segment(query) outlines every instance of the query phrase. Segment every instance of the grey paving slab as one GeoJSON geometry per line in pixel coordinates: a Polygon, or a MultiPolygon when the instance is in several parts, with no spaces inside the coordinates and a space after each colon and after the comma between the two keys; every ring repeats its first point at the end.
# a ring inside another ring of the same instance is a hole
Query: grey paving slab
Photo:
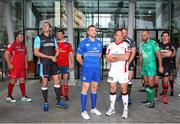
{"type": "MultiPolygon", "coordinates": [[[[123,107],[122,102],[116,102],[116,111],[117,113],[111,116],[105,116],[105,113],[109,107],[110,104],[109,99],[109,86],[105,79],[99,85],[97,105],[98,110],[99,110],[103,113],[101,116],[97,116],[90,113],[90,109],[91,105],[90,100],[90,95],[88,94],[87,110],[91,118],[90,120],[85,120],[81,118],[80,113],[81,113],[80,106],[80,96],[81,84],[78,79],[76,86],[70,86],[70,101],[68,102],[69,108],[66,110],[60,109],[55,106],[56,102],[55,99],[55,95],[52,82],[49,83],[49,91],[48,98],[50,107],[48,112],[42,112],[42,105],[43,101],[40,88],[40,84],[38,80],[27,80],[26,84],[27,94],[34,100],[30,103],[25,103],[21,102],[20,97],[21,99],[21,93],[19,89],[19,86],[15,86],[13,93],[13,97],[18,101],[15,104],[6,102],[5,99],[7,92],[6,85],[7,87],[7,82],[0,83],[0,123],[7,123],[9,122],[14,123],[149,123],[147,122],[156,123],[180,123],[180,97],[177,96],[178,93],[180,93],[180,85],[175,84],[175,97],[168,97],[168,101],[169,101],[167,105],[162,104],[161,99],[157,100],[155,109],[150,109],[145,106],[143,106],[139,103],[145,99],[145,93],[139,92],[138,91],[140,88],[140,80],[133,80],[132,98],[133,104],[129,108],[129,118],[125,120],[121,118],[123,107]]],[[[162,90],[160,89],[159,93],[162,90]]]]}

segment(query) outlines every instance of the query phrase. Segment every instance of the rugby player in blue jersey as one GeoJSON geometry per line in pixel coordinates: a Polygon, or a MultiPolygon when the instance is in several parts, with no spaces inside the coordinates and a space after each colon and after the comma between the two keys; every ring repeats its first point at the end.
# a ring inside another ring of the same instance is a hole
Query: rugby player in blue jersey
{"type": "Polygon", "coordinates": [[[100,111],[96,109],[96,104],[97,94],[98,84],[100,81],[100,59],[102,51],[102,44],[96,37],[97,31],[96,33],[96,28],[94,25],[90,25],[87,30],[87,35],[89,36],[82,41],[81,41],[78,47],[77,52],[76,58],[79,63],[80,64],[82,65],[81,82],[82,82],[81,99],[81,105],[82,111],[81,116],[85,119],[90,119],[90,117],[87,112],[86,108],[87,94],[88,91],[90,86],[91,86],[91,106],[91,110],[90,112],[97,115],[101,115],[101,113],[100,111]]]}

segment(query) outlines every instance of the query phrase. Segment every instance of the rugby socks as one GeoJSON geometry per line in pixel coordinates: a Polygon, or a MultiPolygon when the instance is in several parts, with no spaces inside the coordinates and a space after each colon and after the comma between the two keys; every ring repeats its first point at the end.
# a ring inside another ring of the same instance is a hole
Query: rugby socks
{"type": "Polygon", "coordinates": [[[174,79],[173,79],[169,81],[170,83],[171,91],[174,91],[174,79]]]}
{"type": "Polygon", "coordinates": [[[150,89],[148,85],[147,84],[145,89],[146,93],[146,101],[149,102],[150,102],[150,89]]]}
{"type": "Polygon", "coordinates": [[[8,97],[11,97],[12,96],[12,92],[14,87],[14,84],[9,83],[8,86],[8,97]]]}
{"type": "Polygon", "coordinates": [[[82,93],[81,91],[81,106],[82,112],[86,111],[86,106],[87,98],[87,94],[86,93],[82,93]]]}
{"type": "Polygon", "coordinates": [[[54,85],[55,94],[56,94],[57,101],[58,103],[61,99],[59,94],[60,86],[61,85],[54,85]]]}
{"type": "Polygon", "coordinates": [[[128,93],[125,94],[121,93],[122,94],[122,98],[124,107],[124,110],[128,110],[128,93]]]}
{"type": "Polygon", "coordinates": [[[41,87],[42,93],[44,99],[44,103],[45,103],[49,102],[47,100],[48,92],[48,88],[46,87],[41,87]]]}
{"type": "Polygon", "coordinates": [[[65,83],[64,86],[64,96],[67,97],[68,97],[68,93],[69,89],[68,83],[65,83]]]}
{"type": "Polygon", "coordinates": [[[116,92],[112,93],[110,91],[110,106],[113,110],[115,108],[115,104],[116,98],[117,94],[116,96],[116,92]]]}
{"type": "Polygon", "coordinates": [[[91,92],[90,96],[91,94],[91,107],[92,109],[96,108],[97,95],[97,93],[91,92]]]}
{"type": "Polygon", "coordinates": [[[128,82],[128,90],[127,88],[128,92],[128,93],[129,98],[131,94],[132,82],[128,82]]]}
{"type": "Polygon", "coordinates": [[[20,83],[20,88],[22,95],[22,96],[26,96],[25,85],[25,83],[20,83]]]}
{"type": "Polygon", "coordinates": [[[63,96],[63,91],[62,90],[63,84],[60,84],[59,95],[62,96],[63,96]]]}
{"type": "Polygon", "coordinates": [[[150,102],[153,102],[154,104],[155,100],[155,90],[154,86],[152,86],[149,88],[150,90],[149,94],[150,92],[150,102]]]}
{"type": "Polygon", "coordinates": [[[167,95],[168,89],[168,83],[163,83],[163,95],[167,95]]]}

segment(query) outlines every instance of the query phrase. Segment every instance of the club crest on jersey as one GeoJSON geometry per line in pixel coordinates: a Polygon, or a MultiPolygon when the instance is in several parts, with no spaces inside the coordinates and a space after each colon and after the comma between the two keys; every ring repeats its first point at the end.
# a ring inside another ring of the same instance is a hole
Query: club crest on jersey
{"type": "Polygon", "coordinates": [[[86,44],[86,46],[90,46],[90,44],[86,44]]]}

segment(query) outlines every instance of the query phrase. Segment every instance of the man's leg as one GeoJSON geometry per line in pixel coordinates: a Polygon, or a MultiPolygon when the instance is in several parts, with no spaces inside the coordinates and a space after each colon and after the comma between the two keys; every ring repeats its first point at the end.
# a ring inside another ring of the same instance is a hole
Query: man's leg
{"type": "Polygon", "coordinates": [[[64,96],[65,100],[69,100],[69,94],[68,96],[69,91],[68,78],[68,72],[67,74],[63,74],[63,79],[64,83],[63,81],[64,87],[64,96]]]}
{"type": "Polygon", "coordinates": [[[60,97],[64,96],[63,95],[63,80],[60,78],[62,78],[62,74],[59,74],[59,83],[60,87],[59,92],[60,97]]]}
{"type": "Polygon", "coordinates": [[[16,101],[12,96],[13,89],[16,82],[16,78],[14,78],[10,77],[10,81],[8,85],[8,96],[6,97],[6,101],[10,102],[15,103],[16,101]]]}
{"type": "Polygon", "coordinates": [[[59,78],[59,74],[57,74],[52,76],[54,83],[54,88],[56,96],[57,102],[57,107],[66,109],[67,108],[67,104],[66,106],[63,100],[62,101],[59,93],[60,91],[59,78]]]}
{"type": "Polygon", "coordinates": [[[143,76],[143,79],[145,83],[145,87],[146,95],[146,101],[145,101],[141,103],[145,105],[149,104],[150,100],[150,91],[149,93],[150,88],[149,90],[148,77],[147,76],[143,76]]]}
{"type": "Polygon", "coordinates": [[[129,84],[125,83],[121,83],[121,87],[122,97],[124,107],[123,112],[122,118],[127,118],[128,116],[128,95],[127,88],[128,86],[127,85],[129,84]]]}
{"type": "Polygon", "coordinates": [[[84,82],[82,83],[81,96],[81,107],[82,111],[81,116],[85,119],[90,119],[89,115],[87,113],[86,102],[87,104],[87,93],[90,86],[90,82],[84,82]]]}
{"type": "Polygon", "coordinates": [[[155,104],[155,86],[154,88],[155,77],[153,76],[148,76],[149,88],[150,102],[149,108],[154,108],[155,104]]]}
{"type": "Polygon", "coordinates": [[[109,116],[115,113],[116,113],[115,108],[116,95],[117,83],[115,82],[111,83],[109,83],[110,91],[110,106],[107,112],[106,113],[107,116],[109,116]]]}
{"type": "Polygon", "coordinates": [[[172,74],[173,73],[171,73],[169,81],[170,83],[170,89],[171,87],[170,92],[170,96],[174,96],[174,80],[172,74]]]}
{"type": "Polygon", "coordinates": [[[130,72],[129,70],[128,79],[129,79],[128,86],[128,90],[127,88],[128,92],[128,104],[131,104],[131,92],[132,84],[132,80],[134,73],[134,71],[132,69],[130,72]]]}
{"type": "Polygon", "coordinates": [[[155,85],[154,83],[155,89],[155,98],[158,99],[159,98],[158,93],[158,85],[160,76],[155,76],[155,85]]]}
{"type": "Polygon", "coordinates": [[[25,82],[25,78],[19,78],[20,85],[19,85],[22,95],[22,96],[21,100],[25,102],[31,102],[32,100],[32,99],[27,97],[26,93],[25,82]]]}
{"type": "Polygon", "coordinates": [[[163,79],[163,94],[162,101],[165,105],[166,104],[168,103],[167,98],[168,86],[169,76],[165,77],[163,77],[162,81],[163,79]]]}

